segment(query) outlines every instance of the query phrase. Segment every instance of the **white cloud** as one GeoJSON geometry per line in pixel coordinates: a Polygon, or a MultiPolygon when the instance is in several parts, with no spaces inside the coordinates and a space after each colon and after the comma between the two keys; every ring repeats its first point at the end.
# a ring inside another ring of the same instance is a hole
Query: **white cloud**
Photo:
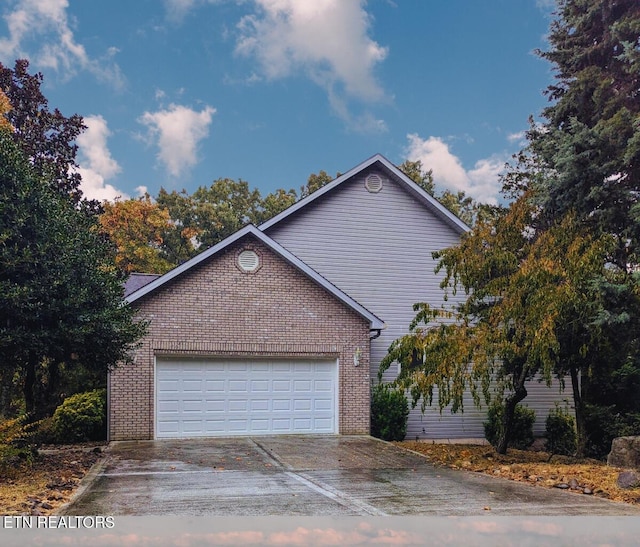
{"type": "Polygon", "coordinates": [[[526,143],[526,131],[518,131],[520,132],[512,133],[507,135],[507,140],[511,143],[517,143],[521,144],[526,143]]]}
{"type": "Polygon", "coordinates": [[[369,37],[371,18],[364,8],[365,0],[316,0],[312,1],[284,0],[254,0],[258,8],[258,13],[243,17],[238,25],[240,34],[236,46],[236,52],[241,55],[255,58],[258,62],[262,76],[271,80],[286,77],[301,69],[312,81],[327,91],[335,112],[349,124],[351,120],[347,110],[339,106],[346,105],[346,97],[371,103],[386,100],[385,93],[374,75],[374,67],[386,58],[388,50],[369,37]]]}
{"type": "Polygon", "coordinates": [[[120,69],[113,59],[118,50],[110,47],[102,59],[91,59],[83,45],[76,42],[67,16],[68,0],[9,0],[10,6],[3,17],[8,27],[8,37],[0,38],[0,57],[6,59],[29,58],[40,67],[53,69],[59,72],[65,77],[72,77],[78,68],[89,71],[100,80],[108,82],[116,88],[123,88],[125,80],[120,69]]]}
{"type": "Polygon", "coordinates": [[[199,142],[208,136],[210,123],[217,109],[207,106],[199,112],[181,105],[171,104],[168,109],[155,112],[145,112],[137,121],[148,128],[148,138],[150,142],[156,142],[159,148],[158,159],[173,177],[177,177],[197,163],[197,149],[199,142]]]}
{"type": "Polygon", "coordinates": [[[87,129],[76,138],[79,150],[79,166],[78,171],[82,177],[80,188],[86,198],[100,200],[113,200],[118,197],[129,199],[127,195],[105,181],[120,173],[121,169],[118,163],[113,159],[107,146],[107,139],[110,134],[107,123],[102,116],[88,116],[83,119],[87,129]]]}
{"type": "Polygon", "coordinates": [[[478,201],[495,204],[501,187],[499,176],[504,170],[505,158],[497,155],[477,161],[473,169],[469,170],[464,168],[459,158],[450,151],[448,145],[440,138],[432,136],[425,140],[415,133],[407,135],[409,142],[406,153],[408,159],[414,161],[421,160],[424,169],[433,171],[434,182],[440,186],[455,191],[461,190],[478,201]]]}

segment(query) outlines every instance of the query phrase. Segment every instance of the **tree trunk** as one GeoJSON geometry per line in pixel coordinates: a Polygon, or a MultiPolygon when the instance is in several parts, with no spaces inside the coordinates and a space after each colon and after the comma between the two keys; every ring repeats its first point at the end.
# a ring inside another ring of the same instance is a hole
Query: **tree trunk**
{"type": "Polygon", "coordinates": [[[585,414],[584,403],[581,392],[579,369],[575,366],[570,366],[570,371],[575,410],[577,439],[577,447],[575,455],[580,458],[584,457],[586,448],[587,436],[585,414]]]}
{"type": "Polygon", "coordinates": [[[26,365],[25,376],[23,390],[26,414],[31,417],[35,414],[35,396],[34,391],[36,376],[37,357],[34,351],[32,349],[28,354],[26,365]]]}
{"type": "Polygon", "coordinates": [[[502,425],[501,432],[496,449],[497,453],[502,454],[506,454],[509,442],[511,439],[515,411],[516,405],[527,396],[527,391],[523,385],[517,387],[513,394],[506,398],[504,404],[504,411],[502,417],[502,425]]]}

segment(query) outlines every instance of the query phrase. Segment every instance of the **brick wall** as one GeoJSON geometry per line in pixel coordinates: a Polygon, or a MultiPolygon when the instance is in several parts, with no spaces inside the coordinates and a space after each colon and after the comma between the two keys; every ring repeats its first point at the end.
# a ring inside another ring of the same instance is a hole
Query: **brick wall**
{"type": "Polygon", "coordinates": [[[344,434],[368,434],[370,425],[369,356],[369,322],[364,319],[285,261],[254,237],[249,235],[151,294],[134,303],[141,317],[150,320],[149,332],[135,355],[135,363],[116,369],[109,377],[110,393],[109,429],[111,440],[154,439],[154,358],[158,355],[188,355],[262,357],[325,357],[339,359],[339,433],[344,434]],[[251,273],[242,272],[236,265],[237,254],[248,247],[260,256],[260,269],[251,273]],[[360,366],[354,367],[353,358],[357,347],[361,349],[360,366]]]}

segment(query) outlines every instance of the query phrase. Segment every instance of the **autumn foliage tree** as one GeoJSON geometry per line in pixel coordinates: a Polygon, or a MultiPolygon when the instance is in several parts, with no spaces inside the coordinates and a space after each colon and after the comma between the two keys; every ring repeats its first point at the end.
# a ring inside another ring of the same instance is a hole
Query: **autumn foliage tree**
{"type": "Polygon", "coordinates": [[[164,233],[171,228],[172,224],[168,211],[159,207],[148,194],[140,198],[103,203],[103,212],[99,218],[101,229],[117,247],[117,251],[115,259],[116,266],[126,274],[133,272],[155,273],[162,274],[176,266],[163,256],[164,233]]]}
{"type": "Polygon", "coordinates": [[[502,434],[497,446],[498,452],[505,453],[510,440],[516,405],[527,397],[527,385],[538,376],[549,383],[558,371],[564,348],[563,343],[570,329],[582,330],[583,351],[587,352],[598,336],[598,330],[587,327],[602,309],[602,304],[593,288],[593,275],[604,275],[601,262],[612,244],[609,238],[596,238],[581,230],[572,214],[543,232],[534,231],[535,211],[525,195],[508,208],[496,210],[493,220],[478,223],[459,245],[437,253],[438,269],[444,271],[443,287],[448,297],[464,296],[458,304],[439,309],[422,302],[415,306],[416,316],[410,327],[410,333],[394,342],[382,363],[382,370],[395,361],[401,362],[400,384],[411,391],[416,403],[421,397],[424,405],[432,403],[436,387],[441,410],[450,405],[453,412],[463,411],[463,395],[468,389],[478,407],[495,399],[504,403],[502,434]]]}

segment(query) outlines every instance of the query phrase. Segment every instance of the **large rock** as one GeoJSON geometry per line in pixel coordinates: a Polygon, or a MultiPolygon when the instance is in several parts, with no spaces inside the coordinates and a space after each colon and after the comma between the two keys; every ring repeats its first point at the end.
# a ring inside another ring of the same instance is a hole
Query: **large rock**
{"type": "Polygon", "coordinates": [[[617,479],[617,485],[622,489],[627,489],[636,488],[640,486],[640,473],[630,470],[632,471],[624,471],[620,473],[617,479]]]}
{"type": "Polygon", "coordinates": [[[608,465],[618,467],[640,469],[640,436],[628,436],[615,438],[612,443],[612,447],[607,459],[608,465]]]}

